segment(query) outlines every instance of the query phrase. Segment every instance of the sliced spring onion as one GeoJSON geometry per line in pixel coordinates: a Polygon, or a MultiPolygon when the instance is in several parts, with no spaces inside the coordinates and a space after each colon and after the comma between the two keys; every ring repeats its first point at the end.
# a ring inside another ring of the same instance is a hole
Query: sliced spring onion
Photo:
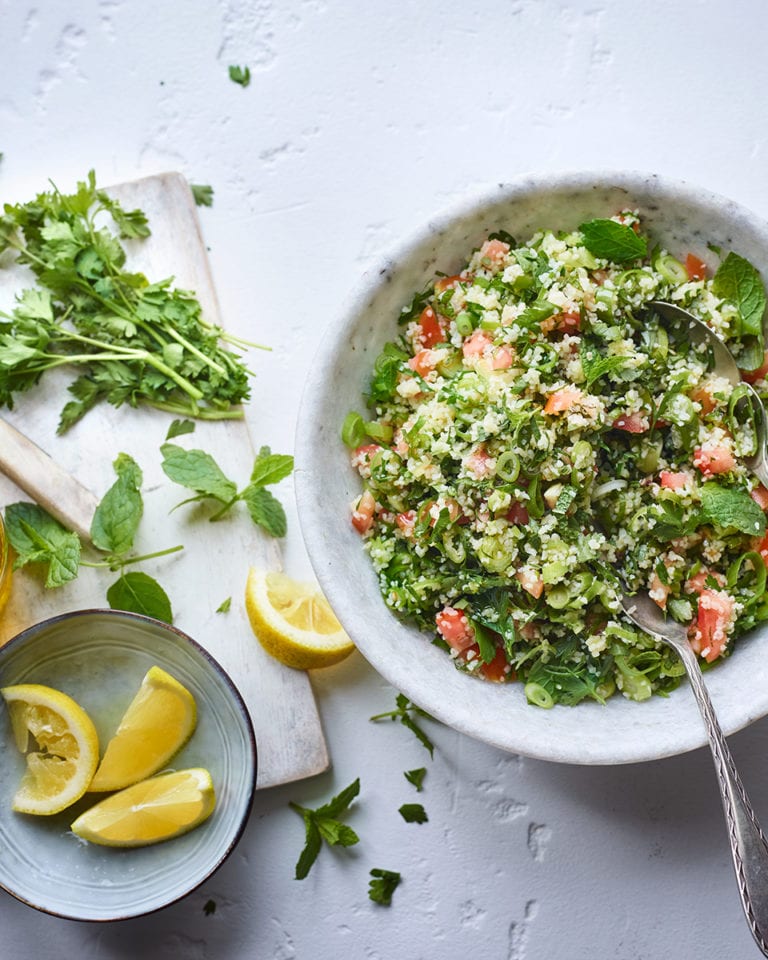
{"type": "Polygon", "coordinates": [[[611,493],[625,488],[629,482],[625,480],[617,478],[606,482],[595,487],[592,493],[592,500],[595,501],[601,499],[611,493]]]}
{"type": "Polygon", "coordinates": [[[688,273],[684,265],[670,254],[664,253],[656,257],[653,264],[656,269],[669,283],[680,284],[688,282],[689,278],[688,273]]]}
{"type": "Polygon", "coordinates": [[[361,445],[366,437],[366,425],[361,415],[357,412],[351,411],[346,417],[343,423],[341,433],[341,438],[345,445],[351,448],[355,448],[361,445]]]}
{"type": "Polygon", "coordinates": [[[549,709],[554,705],[554,701],[550,693],[540,684],[533,682],[529,682],[525,684],[524,691],[527,701],[531,704],[545,709],[549,709]]]}
{"type": "Polygon", "coordinates": [[[520,460],[516,453],[512,451],[506,451],[499,456],[496,463],[496,474],[502,479],[507,482],[513,482],[518,478],[520,471],[520,460]]]}

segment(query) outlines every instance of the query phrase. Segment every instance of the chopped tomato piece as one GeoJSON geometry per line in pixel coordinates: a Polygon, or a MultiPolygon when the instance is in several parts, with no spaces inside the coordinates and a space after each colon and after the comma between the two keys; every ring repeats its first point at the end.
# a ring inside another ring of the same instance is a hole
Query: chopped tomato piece
{"type": "Polygon", "coordinates": [[[356,448],[351,457],[351,465],[358,470],[361,476],[368,478],[370,474],[371,461],[376,454],[383,449],[380,445],[373,443],[362,445],[356,448]]]}
{"type": "Polygon", "coordinates": [[[696,626],[690,641],[692,648],[710,663],[720,656],[726,644],[733,620],[734,601],[729,594],[721,590],[703,589],[699,597],[696,626]]]}
{"type": "Polygon", "coordinates": [[[711,444],[706,444],[701,447],[695,448],[693,463],[705,477],[729,472],[737,465],[735,459],[728,447],[711,444]]]}
{"type": "Polygon", "coordinates": [[[706,279],[707,275],[707,266],[704,261],[692,253],[688,253],[685,262],[685,267],[689,277],[689,280],[694,281],[706,279]]]}
{"type": "Polygon", "coordinates": [[[480,256],[483,261],[488,261],[493,265],[498,265],[506,256],[509,253],[510,245],[498,239],[493,239],[484,242],[480,250],[480,256]]]}
{"type": "Polygon", "coordinates": [[[515,679],[503,649],[499,647],[493,659],[489,663],[481,662],[479,670],[485,679],[495,682],[500,682],[508,679],[513,680],[515,679]]]}
{"type": "Polygon", "coordinates": [[[434,288],[435,292],[439,294],[445,292],[446,290],[455,288],[458,283],[463,282],[468,282],[470,278],[463,277],[459,274],[439,278],[435,283],[434,288]]]}
{"type": "Polygon", "coordinates": [[[662,610],[666,610],[667,600],[670,591],[670,587],[662,582],[655,570],[651,579],[649,594],[650,597],[662,610]]]}
{"type": "Polygon", "coordinates": [[[567,411],[577,402],[582,399],[582,392],[575,388],[564,388],[549,395],[543,411],[546,414],[558,414],[567,411]]]}
{"type": "Polygon", "coordinates": [[[408,366],[422,377],[425,377],[434,370],[437,362],[436,351],[429,349],[425,349],[420,351],[413,357],[408,360],[408,366]]]}
{"type": "Polygon", "coordinates": [[[502,345],[494,352],[492,363],[492,369],[507,369],[513,365],[514,361],[514,355],[510,347],[502,345]]]}
{"type": "Polygon", "coordinates": [[[479,447],[465,459],[465,468],[478,479],[482,479],[490,475],[494,469],[491,462],[494,459],[481,447],[479,447]]]}
{"type": "Polygon", "coordinates": [[[690,393],[690,398],[700,404],[703,414],[706,415],[713,411],[717,405],[716,401],[710,392],[703,386],[699,386],[690,393]]]}
{"type": "Polygon", "coordinates": [[[753,371],[742,371],[742,378],[749,383],[753,384],[760,380],[765,378],[768,373],[768,350],[765,351],[763,364],[757,369],[753,371]]]}
{"type": "Polygon", "coordinates": [[[638,413],[628,413],[617,417],[613,422],[612,426],[617,429],[633,434],[641,434],[646,432],[649,427],[647,420],[643,416],[638,413]]]}
{"type": "Polygon", "coordinates": [[[768,491],[762,484],[758,484],[750,493],[751,497],[760,507],[764,511],[768,510],[768,491]]]}
{"type": "Polygon", "coordinates": [[[689,473],[681,472],[660,471],[660,484],[662,488],[677,490],[684,488],[689,478],[689,473]]]}
{"type": "Polygon", "coordinates": [[[420,332],[417,337],[422,346],[428,349],[433,347],[438,343],[445,341],[445,333],[438,317],[433,308],[428,306],[421,313],[418,322],[420,328],[420,332]]]}
{"type": "Polygon", "coordinates": [[[557,329],[566,333],[572,333],[580,329],[581,319],[581,314],[577,311],[567,311],[557,315],[557,329]]]}
{"type": "Polygon", "coordinates": [[[527,592],[537,599],[541,596],[544,586],[543,580],[524,567],[516,572],[516,578],[527,592]]]}
{"type": "Polygon", "coordinates": [[[519,502],[513,502],[506,516],[507,521],[518,526],[524,526],[528,524],[530,519],[529,514],[525,506],[519,502]]]}
{"type": "Polygon", "coordinates": [[[485,353],[488,348],[492,345],[492,340],[485,331],[478,329],[473,332],[464,342],[462,346],[462,351],[465,358],[479,356],[485,353]]]}
{"type": "Polygon", "coordinates": [[[402,429],[398,427],[394,432],[393,441],[393,451],[402,457],[407,455],[409,451],[409,446],[403,434],[402,429]]]}
{"type": "Polygon", "coordinates": [[[353,511],[351,521],[353,526],[361,535],[367,532],[372,525],[375,507],[375,501],[373,496],[367,489],[362,495],[357,506],[353,511]]]}
{"type": "Polygon", "coordinates": [[[412,536],[417,514],[412,510],[405,511],[407,512],[397,514],[395,520],[397,527],[407,536],[412,536]]]}
{"type": "Polygon", "coordinates": [[[707,568],[704,568],[684,583],[685,592],[700,594],[706,587],[706,580],[711,577],[723,588],[726,584],[725,578],[719,571],[713,571],[707,568]]]}
{"type": "Polygon", "coordinates": [[[437,630],[450,646],[457,651],[461,652],[469,648],[474,642],[475,638],[474,630],[463,611],[446,605],[436,616],[436,622],[437,630]]]}

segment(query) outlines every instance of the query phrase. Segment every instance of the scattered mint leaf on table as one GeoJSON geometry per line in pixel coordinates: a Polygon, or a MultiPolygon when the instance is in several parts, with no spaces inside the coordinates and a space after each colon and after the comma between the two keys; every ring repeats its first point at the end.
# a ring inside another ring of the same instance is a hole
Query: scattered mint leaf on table
{"type": "Polygon", "coordinates": [[[347,787],[325,804],[315,809],[306,808],[293,802],[288,803],[290,807],[302,816],[305,824],[305,845],[300,855],[295,868],[295,879],[303,879],[307,876],[319,853],[324,839],[329,845],[350,846],[359,843],[359,837],[351,828],[337,819],[345,813],[359,792],[360,782],[358,778],[347,787]]]}
{"type": "Polygon", "coordinates": [[[173,623],[173,615],[170,601],[164,590],[156,580],[147,574],[139,571],[132,571],[122,574],[107,590],[107,600],[111,608],[145,615],[169,623],[173,623]]]}
{"type": "Polygon", "coordinates": [[[191,433],[195,431],[195,425],[193,421],[186,419],[174,419],[168,429],[165,440],[168,441],[177,437],[191,433]]]}
{"type": "Polygon", "coordinates": [[[399,808],[399,812],[403,818],[407,823],[415,823],[420,824],[428,822],[428,816],[424,808],[421,804],[413,803],[404,804],[399,808]]]}
{"type": "Polygon", "coordinates": [[[213,499],[223,505],[210,519],[218,520],[239,501],[244,501],[253,522],[275,537],[283,537],[288,527],[285,512],[281,504],[265,487],[277,483],[291,473],[294,461],[292,456],[272,454],[268,447],[262,447],[255,460],[249,484],[239,492],[235,483],[226,476],[211,455],[199,449],[188,450],[177,445],[168,443],[161,445],[163,457],[161,468],[171,480],[193,491],[196,495],[181,503],[195,502],[204,499],[213,499]]]}
{"type": "Polygon", "coordinates": [[[214,914],[216,910],[216,902],[211,899],[206,901],[203,907],[203,911],[206,916],[214,914]]]}
{"type": "Polygon", "coordinates": [[[197,206],[202,206],[211,207],[213,204],[214,189],[209,185],[195,184],[190,184],[190,188],[193,195],[194,201],[197,206]]]}
{"type": "Polygon", "coordinates": [[[423,788],[423,781],[426,774],[426,768],[422,767],[404,772],[404,776],[408,782],[409,782],[416,788],[417,792],[421,792],[423,788]]]}
{"type": "Polygon", "coordinates": [[[29,563],[47,564],[45,586],[51,588],[63,585],[77,577],[80,560],[81,545],[77,535],[67,530],[44,510],[35,504],[20,502],[5,507],[5,523],[9,541],[16,554],[14,569],[18,569],[29,563]]]}
{"type": "Polygon", "coordinates": [[[701,507],[704,518],[722,529],[735,529],[746,534],[762,537],[766,531],[766,518],[763,511],[745,490],[723,487],[715,483],[705,483],[701,489],[701,507]]]}
{"type": "Polygon", "coordinates": [[[372,878],[369,882],[369,898],[373,901],[387,906],[391,905],[392,896],[395,890],[401,881],[401,873],[378,868],[374,868],[369,872],[372,878]]]}
{"type": "Polygon", "coordinates": [[[432,719],[429,714],[411,702],[402,693],[398,693],[396,699],[396,708],[391,711],[381,713],[368,718],[373,722],[379,722],[386,719],[399,722],[413,733],[419,741],[429,752],[432,758],[434,750],[434,745],[426,734],[417,723],[413,717],[421,717],[432,719]]]}
{"type": "Polygon", "coordinates": [[[619,263],[628,262],[645,256],[647,252],[647,240],[635,233],[631,226],[609,219],[594,219],[580,225],[579,229],[584,237],[584,246],[596,257],[619,263]]]}
{"type": "Polygon", "coordinates": [[[217,613],[228,613],[231,607],[232,597],[230,596],[223,601],[215,611],[217,613]]]}
{"type": "Polygon", "coordinates": [[[248,66],[230,65],[228,69],[228,72],[230,80],[244,88],[250,85],[251,77],[251,73],[248,66]]]}
{"type": "Polygon", "coordinates": [[[118,478],[103,497],[96,510],[91,525],[91,536],[94,546],[103,551],[115,555],[124,554],[132,548],[134,540],[143,511],[143,502],[140,490],[143,477],[141,469],[128,454],[120,453],[113,465],[118,478]]]}

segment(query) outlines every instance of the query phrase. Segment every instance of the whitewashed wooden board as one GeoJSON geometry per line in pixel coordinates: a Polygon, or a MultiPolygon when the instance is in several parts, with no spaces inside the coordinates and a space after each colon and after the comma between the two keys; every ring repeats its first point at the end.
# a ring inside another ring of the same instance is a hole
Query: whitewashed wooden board
{"type": "MultiPolygon", "coordinates": [[[[144,472],[144,513],[135,547],[140,554],[182,544],[183,552],[135,566],[159,579],[172,600],[175,624],[200,643],[227,669],[250,710],[258,746],[258,788],[264,788],[318,774],[328,767],[328,754],[308,674],[287,668],[268,656],[253,636],[242,602],[249,565],[280,566],[276,543],[256,530],[242,504],[219,522],[210,523],[207,508],[192,504],[171,512],[186,492],[166,478],[160,467],[160,450],[172,417],[157,410],[99,405],[62,437],[56,435],[59,413],[68,396],[66,386],[74,374],[60,370],[46,375],[36,389],[18,396],[15,411],[0,410],[0,416],[26,435],[100,499],[115,479],[111,464],[120,451],[132,455],[144,472]],[[228,614],[215,611],[231,595],[232,603],[228,614]]],[[[167,173],[123,184],[109,190],[129,209],[140,207],[148,216],[153,236],[143,241],[126,242],[130,268],[143,271],[153,281],[173,276],[178,287],[195,290],[207,319],[220,324],[217,301],[191,190],[181,174],[167,173]]],[[[107,606],[105,593],[117,574],[83,567],[77,580],[61,588],[46,591],[38,574],[17,570],[10,602],[0,619],[0,645],[22,629],[49,616],[77,609],[107,606]]],[[[244,421],[196,422],[195,432],[172,442],[209,451],[227,474],[241,486],[248,482],[255,452],[244,421]]],[[[15,293],[34,282],[31,274],[17,266],[0,270],[0,309],[11,307],[15,293]]],[[[0,473],[0,506],[31,498],[0,473]]]]}

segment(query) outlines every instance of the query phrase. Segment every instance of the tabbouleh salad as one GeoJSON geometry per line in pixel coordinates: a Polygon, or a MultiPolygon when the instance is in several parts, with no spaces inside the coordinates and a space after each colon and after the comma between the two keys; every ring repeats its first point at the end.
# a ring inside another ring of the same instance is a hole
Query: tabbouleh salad
{"type": "Polygon", "coordinates": [[[402,336],[386,345],[374,364],[368,396],[372,420],[350,412],[341,430],[365,489],[353,506],[352,518],[378,575],[383,597],[393,611],[430,632],[461,670],[498,682],[521,681],[528,701],[542,707],[591,699],[603,702],[616,692],[639,702],[678,686],[685,670],[675,654],[630,623],[620,612],[619,593],[646,590],[670,618],[689,626],[689,638],[704,667],[730,655],[737,637],[768,617],[766,579],[768,494],[741,461],[755,450],[755,425],[744,412],[743,388],[715,375],[709,350],[662,322],[647,303],[666,299],[690,311],[726,340],[747,380],[768,395],[762,325],[766,297],[758,272],[743,256],[711,247],[706,259],[720,261],[716,271],[691,252],[680,261],[645,238],[637,214],[627,210],[609,219],[591,220],[572,233],[541,231],[521,245],[503,231],[490,235],[456,276],[439,275],[401,312],[402,336]]]}

